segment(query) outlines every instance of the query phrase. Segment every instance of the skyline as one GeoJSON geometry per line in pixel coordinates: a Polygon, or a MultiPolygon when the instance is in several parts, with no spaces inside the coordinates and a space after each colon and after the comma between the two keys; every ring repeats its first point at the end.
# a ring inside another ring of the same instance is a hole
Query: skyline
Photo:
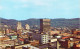
{"type": "Polygon", "coordinates": [[[79,4],[80,6],[79,0],[64,0],[66,1],[62,0],[33,0],[35,1],[31,0],[0,0],[0,9],[1,13],[0,11],[0,17],[8,19],[9,19],[24,20],[32,18],[48,18],[52,19],[57,18],[79,18],[80,14],[79,16],[80,10],[79,4]]]}

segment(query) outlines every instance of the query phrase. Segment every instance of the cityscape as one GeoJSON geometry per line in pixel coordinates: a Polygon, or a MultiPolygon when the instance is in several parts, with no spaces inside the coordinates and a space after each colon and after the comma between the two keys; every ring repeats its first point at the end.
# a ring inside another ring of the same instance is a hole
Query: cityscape
{"type": "Polygon", "coordinates": [[[0,49],[80,49],[80,28],[76,28],[72,29],[74,28],[62,27],[51,27],[51,19],[39,19],[40,23],[38,24],[41,26],[35,25],[31,28],[32,27],[28,24],[25,24],[25,27],[23,27],[21,22],[19,20],[17,23],[15,30],[14,30],[8,25],[6,25],[0,24],[1,29],[0,27],[0,49]]]}
{"type": "Polygon", "coordinates": [[[0,0],[0,49],[80,49],[80,0],[0,0]]]}

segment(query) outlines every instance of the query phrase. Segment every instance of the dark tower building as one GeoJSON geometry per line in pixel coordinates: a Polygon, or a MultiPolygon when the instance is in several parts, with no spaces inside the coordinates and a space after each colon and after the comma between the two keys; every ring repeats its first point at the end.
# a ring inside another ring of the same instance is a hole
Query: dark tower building
{"type": "Polygon", "coordinates": [[[50,19],[40,19],[40,33],[44,33],[42,32],[46,33],[50,31],[51,30],[50,27],[51,23],[50,25],[50,19]]]}

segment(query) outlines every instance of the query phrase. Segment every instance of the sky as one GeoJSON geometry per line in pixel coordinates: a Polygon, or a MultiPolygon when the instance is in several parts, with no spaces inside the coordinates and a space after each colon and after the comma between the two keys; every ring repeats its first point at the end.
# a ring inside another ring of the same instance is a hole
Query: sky
{"type": "Polygon", "coordinates": [[[10,19],[23,20],[33,18],[49,18],[53,19],[56,18],[79,18],[80,14],[80,0],[0,0],[0,17],[8,19],[10,19]]]}

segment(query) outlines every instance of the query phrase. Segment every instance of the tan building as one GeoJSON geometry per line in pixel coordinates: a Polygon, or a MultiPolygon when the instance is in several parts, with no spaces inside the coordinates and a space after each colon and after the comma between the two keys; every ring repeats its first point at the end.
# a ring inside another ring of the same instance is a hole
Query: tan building
{"type": "Polygon", "coordinates": [[[6,29],[6,34],[10,33],[10,30],[8,29],[6,29]]]}
{"type": "Polygon", "coordinates": [[[29,30],[30,28],[30,27],[27,23],[25,26],[25,29],[29,30]]]}
{"type": "Polygon", "coordinates": [[[21,22],[18,22],[17,25],[17,30],[21,30],[22,28],[22,26],[21,22]]]}
{"type": "Polygon", "coordinates": [[[50,31],[50,35],[59,34],[60,34],[60,31],[50,31]]]}

